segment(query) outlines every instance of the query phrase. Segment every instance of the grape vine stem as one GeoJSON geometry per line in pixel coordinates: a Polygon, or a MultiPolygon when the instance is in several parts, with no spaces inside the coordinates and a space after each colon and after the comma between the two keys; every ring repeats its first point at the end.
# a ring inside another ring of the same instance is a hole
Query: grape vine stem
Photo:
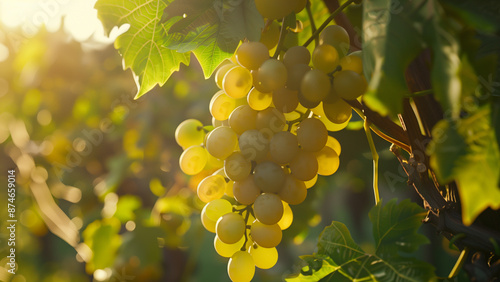
{"type": "Polygon", "coordinates": [[[364,128],[372,155],[373,161],[373,187],[375,202],[376,206],[380,200],[378,185],[378,164],[379,156],[376,150],[376,149],[371,132],[370,126],[370,122],[365,117],[364,122],[364,128]]]}
{"type": "MultiPolygon", "coordinates": [[[[316,26],[313,15],[311,9],[311,5],[310,0],[308,0],[306,5],[306,9],[310,22],[311,26],[311,30],[313,34],[315,33],[317,29],[316,26]]],[[[319,38],[317,37],[316,36],[315,41],[316,46],[319,45],[319,38]]]]}
{"type": "Polygon", "coordinates": [[[282,25],[280,30],[280,34],[277,46],[275,52],[273,56],[274,59],[277,59],[283,47],[285,39],[287,32],[288,27],[286,26],[285,21],[286,17],[284,17],[282,21],[282,25]]]}
{"type": "Polygon", "coordinates": [[[322,24],[311,36],[302,46],[307,47],[312,41],[316,39],[323,30],[334,18],[348,6],[355,1],[353,0],[348,0],[332,13],[330,15],[322,24]]]}

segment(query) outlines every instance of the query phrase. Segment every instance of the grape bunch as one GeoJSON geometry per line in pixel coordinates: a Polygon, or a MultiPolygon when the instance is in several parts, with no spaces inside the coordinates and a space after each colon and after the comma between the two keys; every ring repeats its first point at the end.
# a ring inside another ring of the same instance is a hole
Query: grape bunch
{"type": "Polygon", "coordinates": [[[204,175],[197,187],[197,193],[200,200],[206,203],[201,213],[202,224],[208,231],[215,233],[214,246],[219,255],[229,258],[228,273],[232,281],[250,281],[254,275],[255,268],[268,269],[274,266],[279,258],[276,248],[282,238],[282,231],[288,228],[294,219],[290,205],[298,205],[306,199],[308,189],[314,185],[319,174],[325,176],[335,173],[339,166],[340,143],[327,132],[344,129],[351,117],[351,107],[344,100],[357,99],[366,89],[366,82],[363,77],[360,52],[347,53],[345,46],[349,46],[349,38],[343,28],[333,25],[324,29],[319,38],[320,43],[311,54],[306,47],[300,46],[291,47],[277,59],[270,57],[270,49],[274,48],[277,40],[273,39],[278,23],[274,22],[263,33],[261,42],[245,42],[241,44],[230,61],[220,67],[215,76],[216,85],[221,89],[211,98],[209,109],[212,116],[212,125],[203,125],[199,120],[189,119],[181,123],[175,131],[176,142],[185,149],[179,160],[182,171],[189,175],[204,175]]]}

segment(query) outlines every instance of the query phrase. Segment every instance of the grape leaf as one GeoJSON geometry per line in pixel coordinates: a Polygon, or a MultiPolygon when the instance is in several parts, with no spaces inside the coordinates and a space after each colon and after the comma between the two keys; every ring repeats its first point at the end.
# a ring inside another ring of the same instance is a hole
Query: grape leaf
{"type": "Polygon", "coordinates": [[[167,48],[174,49],[180,52],[192,51],[195,55],[200,63],[206,79],[210,76],[218,65],[224,60],[232,56],[240,41],[245,38],[252,41],[259,41],[261,30],[264,26],[264,22],[262,17],[256,9],[254,1],[248,0],[190,0],[186,2],[185,0],[177,0],[165,9],[166,16],[164,20],[171,20],[176,21],[168,31],[170,36],[164,44],[167,48]]]}
{"type": "Polygon", "coordinates": [[[445,184],[453,180],[457,182],[462,204],[462,217],[464,224],[470,225],[479,214],[488,207],[495,209],[500,208],[500,189],[498,185],[498,180],[500,176],[500,155],[490,117],[489,106],[478,111],[469,117],[453,122],[446,120],[440,122],[433,128],[433,140],[429,147],[430,163],[440,183],[445,184]]]}
{"type": "Polygon", "coordinates": [[[169,29],[172,22],[160,23],[165,7],[169,4],[169,0],[139,0],[129,1],[107,0],[98,0],[95,7],[98,11],[98,16],[108,32],[115,26],[129,24],[130,28],[116,39],[115,46],[119,51],[123,58],[125,69],[131,68],[138,88],[135,98],[139,98],[153,88],[157,83],[161,86],[166,82],[173,72],[178,70],[181,63],[189,64],[189,54],[185,53],[180,53],[170,49],[163,47],[163,42],[167,36],[165,30],[169,29]]]}
{"type": "Polygon", "coordinates": [[[425,215],[423,209],[407,200],[397,204],[395,199],[384,206],[380,203],[370,211],[370,218],[373,224],[373,231],[376,242],[377,250],[375,254],[366,253],[353,240],[346,226],[339,222],[334,222],[324,230],[320,236],[318,244],[318,252],[310,256],[301,257],[308,265],[304,267],[298,276],[287,279],[287,281],[385,281],[430,281],[435,280],[434,269],[430,264],[405,256],[400,255],[398,251],[413,252],[422,244],[427,243],[427,239],[422,235],[416,233],[425,215]]]}
{"type": "Polygon", "coordinates": [[[364,72],[370,83],[364,99],[369,106],[384,115],[395,116],[402,111],[402,100],[411,94],[406,84],[405,77],[405,71],[412,60],[426,47],[431,47],[433,55],[432,78],[434,92],[445,112],[450,111],[452,116],[457,117],[459,113],[461,86],[459,77],[460,61],[458,54],[458,45],[455,39],[455,32],[442,16],[443,12],[437,0],[398,1],[375,0],[364,3],[364,20],[363,25],[364,37],[363,50],[364,72]]]}
{"type": "Polygon", "coordinates": [[[494,33],[496,31],[500,30],[500,21],[498,21],[498,16],[500,13],[500,2],[496,0],[440,0],[444,3],[444,7],[448,10],[450,14],[455,14],[467,23],[475,28],[488,32],[494,33]]]}
{"type": "Polygon", "coordinates": [[[122,242],[122,237],[118,233],[120,230],[120,225],[119,221],[110,220],[108,221],[104,221],[96,220],[88,225],[85,229],[82,234],[85,244],[87,244],[92,251],[92,257],[91,261],[87,263],[86,267],[92,272],[97,269],[103,269],[112,266],[115,260],[119,248],[122,242]]]}

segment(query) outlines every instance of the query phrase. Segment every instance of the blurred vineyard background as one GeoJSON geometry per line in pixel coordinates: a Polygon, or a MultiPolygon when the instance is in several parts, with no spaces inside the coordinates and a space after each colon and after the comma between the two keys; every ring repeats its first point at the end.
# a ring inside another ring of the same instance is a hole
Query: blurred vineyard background
{"type": "MultiPolygon", "coordinates": [[[[213,235],[205,231],[198,217],[204,204],[196,198],[196,187],[200,177],[188,177],[179,172],[178,159],[182,151],[174,141],[174,129],[184,119],[195,118],[209,125],[208,101],[217,88],[212,78],[205,81],[199,66],[182,67],[165,86],[156,88],[146,96],[134,101],[136,87],[130,71],[123,71],[120,57],[109,40],[96,41],[96,36],[77,36],[64,27],[71,18],[69,14],[66,19],[50,31],[43,25],[27,35],[21,26],[0,25],[0,153],[1,219],[7,218],[7,170],[15,167],[17,178],[16,216],[18,220],[16,254],[19,269],[14,277],[6,271],[7,240],[6,221],[2,219],[0,237],[0,281],[227,281],[226,260],[217,255],[213,247],[213,235]]],[[[344,222],[350,229],[355,240],[369,250],[371,234],[369,220],[366,215],[373,204],[371,187],[372,167],[370,151],[359,123],[354,118],[351,129],[331,134],[342,143],[341,165],[338,173],[328,178],[320,177],[315,187],[310,189],[306,202],[293,208],[295,222],[284,233],[283,241],[278,248],[280,259],[275,267],[267,271],[258,270],[254,281],[281,281],[288,275],[299,272],[302,266],[298,256],[314,252],[318,235],[333,220],[344,222]]],[[[405,175],[388,149],[389,144],[377,139],[376,144],[381,156],[381,197],[386,200],[396,197],[418,199],[406,185],[405,175]]],[[[456,253],[451,250],[446,253],[437,248],[427,247],[418,254],[446,273],[452,267],[456,253]]],[[[433,230],[424,228],[423,232],[432,237],[432,244],[448,246],[433,230]]]]}

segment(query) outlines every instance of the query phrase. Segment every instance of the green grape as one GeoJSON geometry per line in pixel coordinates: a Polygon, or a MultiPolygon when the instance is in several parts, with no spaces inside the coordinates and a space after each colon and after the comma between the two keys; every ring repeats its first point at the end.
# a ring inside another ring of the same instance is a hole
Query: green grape
{"type": "Polygon", "coordinates": [[[352,109],[350,105],[343,100],[341,99],[337,99],[337,100],[331,103],[323,103],[323,110],[327,119],[334,123],[338,124],[342,124],[348,121],[352,116],[352,109]]]}
{"type": "MultiPolygon", "coordinates": [[[[256,7],[259,12],[264,18],[271,19],[281,19],[292,12],[292,10],[296,5],[295,3],[291,4],[289,0],[255,0],[256,7]]],[[[296,0],[292,1],[295,2],[296,0]]]]}
{"type": "Polygon", "coordinates": [[[246,228],[246,224],[244,218],[239,214],[230,212],[226,214],[219,218],[216,224],[216,233],[221,241],[227,244],[234,244],[238,242],[243,236],[246,228]]]}
{"type": "Polygon", "coordinates": [[[318,173],[319,175],[328,176],[334,174],[337,170],[339,166],[339,157],[335,150],[329,147],[324,147],[321,151],[317,152],[316,155],[318,162],[318,173]]]}
{"type": "Polygon", "coordinates": [[[204,209],[206,214],[208,218],[216,222],[219,218],[225,214],[232,212],[232,204],[228,201],[224,199],[216,199],[212,201],[211,201],[205,205],[204,209]]]}
{"type": "Polygon", "coordinates": [[[223,160],[233,153],[237,146],[238,141],[237,134],[229,127],[221,126],[216,128],[209,133],[207,137],[206,144],[206,150],[213,156],[219,159],[223,160]]]}
{"type": "Polygon", "coordinates": [[[195,119],[187,119],[178,125],[175,132],[175,139],[178,145],[184,149],[194,145],[198,145],[202,144],[205,136],[205,133],[203,129],[203,124],[199,121],[195,119]]]}
{"type": "Polygon", "coordinates": [[[239,147],[241,152],[247,160],[259,162],[263,160],[267,157],[269,150],[269,141],[261,131],[255,129],[246,131],[240,135],[239,140],[239,147]]]}
{"type": "Polygon", "coordinates": [[[314,103],[318,103],[327,97],[330,91],[331,87],[330,79],[328,77],[325,73],[317,69],[313,69],[306,73],[303,78],[301,82],[300,90],[301,90],[300,94],[309,102],[314,103]]]}
{"type": "Polygon", "coordinates": [[[292,112],[296,109],[299,103],[298,96],[298,92],[296,91],[290,90],[286,88],[282,88],[275,91],[272,96],[272,101],[274,105],[275,108],[279,111],[283,113],[287,113],[292,112]]]}
{"type": "Polygon", "coordinates": [[[195,175],[201,172],[207,163],[208,159],[208,155],[206,150],[200,145],[195,145],[197,146],[192,146],[186,149],[181,155],[179,159],[179,164],[181,169],[185,174],[190,175],[195,175]]]}
{"type": "Polygon", "coordinates": [[[235,253],[230,259],[228,263],[228,274],[232,282],[250,282],[254,276],[255,272],[255,265],[254,261],[252,257],[248,252],[239,250],[235,253]]]}
{"type": "Polygon", "coordinates": [[[269,53],[268,49],[264,43],[258,42],[245,42],[241,44],[236,52],[236,58],[239,64],[246,68],[250,70],[254,70],[259,68],[265,60],[266,61],[269,57],[269,53]]]}
{"type": "Polygon", "coordinates": [[[270,50],[277,46],[279,40],[280,34],[280,28],[281,28],[280,24],[276,21],[273,21],[262,31],[260,41],[261,42],[270,50]]]}
{"type": "Polygon", "coordinates": [[[201,214],[201,220],[202,224],[206,230],[212,233],[216,233],[216,221],[212,220],[207,216],[206,211],[206,206],[205,206],[202,211],[201,214]]]}
{"type": "MultiPolygon", "coordinates": [[[[349,70],[353,71],[359,74],[359,75],[363,75],[363,71],[362,56],[361,51],[356,51],[340,59],[339,63],[342,71],[349,70]]],[[[336,76],[338,73],[333,74],[336,76]]]]}
{"type": "Polygon", "coordinates": [[[283,215],[279,222],[277,223],[282,231],[283,230],[284,230],[291,226],[291,225],[293,221],[293,213],[291,208],[288,203],[282,201],[284,209],[283,215]]]}
{"type": "Polygon", "coordinates": [[[256,186],[253,175],[250,175],[245,179],[241,181],[235,181],[233,187],[233,194],[235,199],[240,203],[244,205],[249,205],[253,204],[262,191],[256,186]]]}
{"type": "Polygon", "coordinates": [[[237,66],[237,64],[230,62],[225,64],[220,67],[219,68],[216,73],[215,78],[216,85],[217,85],[219,89],[222,89],[223,87],[223,79],[227,72],[232,68],[236,66],[237,66]]]}
{"type": "Polygon", "coordinates": [[[337,94],[342,98],[348,100],[353,100],[364,94],[367,88],[367,84],[365,79],[362,76],[355,72],[350,70],[339,71],[336,75],[333,86],[337,94]]]}
{"type": "Polygon", "coordinates": [[[343,27],[336,25],[330,25],[325,28],[319,35],[319,41],[320,45],[324,44],[328,44],[336,48],[340,57],[342,57],[347,54],[350,47],[350,41],[349,36],[347,32],[343,27]]]}
{"type": "Polygon", "coordinates": [[[204,170],[208,171],[217,170],[223,168],[224,162],[224,161],[217,158],[216,158],[210,154],[207,153],[208,159],[206,164],[204,168],[204,170]]]}
{"type": "Polygon", "coordinates": [[[282,112],[278,111],[275,107],[271,107],[259,112],[257,115],[256,124],[256,128],[262,132],[267,139],[270,139],[274,133],[282,131],[286,123],[286,119],[282,112]]]}
{"type": "Polygon", "coordinates": [[[259,79],[259,69],[256,70],[252,70],[251,72],[253,81],[253,85],[255,89],[262,93],[271,93],[274,91],[267,86],[268,85],[263,85],[259,79]]]}
{"type": "Polygon", "coordinates": [[[244,157],[244,155],[240,152],[235,152],[229,156],[224,162],[224,168],[225,172],[229,179],[236,181],[241,181],[247,178],[250,174],[252,170],[252,165],[250,161],[244,157]]]}
{"type": "Polygon", "coordinates": [[[272,159],[279,164],[286,164],[290,162],[295,156],[299,150],[297,136],[287,131],[282,131],[275,134],[270,141],[270,145],[269,149],[272,159]]]}
{"type": "Polygon", "coordinates": [[[244,132],[253,129],[255,129],[256,125],[257,111],[253,110],[249,105],[241,105],[234,110],[231,114],[229,118],[229,124],[236,134],[240,135],[244,132]]]}
{"type": "Polygon", "coordinates": [[[318,116],[320,120],[324,123],[328,131],[339,131],[343,129],[348,125],[350,118],[343,123],[338,124],[331,121],[327,118],[325,113],[323,109],[325,102],[321,102],[317,107],[313,109],[314,114],[318,116]]]}
{"type": "Polygon", "coordinates": [[[332,46],[327,44],[323,44],[316,47],[313,52],[312,59],[314,67],[320,70],[325,73],[330,73],[336,69],[339,63],[339,56],[337,50],[332,46]]]}
{"type": "Polygon", "coordinates": [[[337,154],[339,156],[340,156],[341,150],[341,146],[338,140],[335,138],[331,136],[328,136],[328,138],[327,142],[325,146],[332,148],[337,154]]]}
{"type": "Polygon", "coordinates": [[[299,92],[298,97],[300,105],[308,109],[311,109],[316,107],[322,102],[320,101],[311,101],[304,97],[304,94],[301,92],[299,92]]]}
{"type": "Polygon", "coordinates": [[[232,198],[234,197],[233,193],[233,189],[234,181],[230,180],[231,181],[227,181],[229,178],[226,174],[224,170],[224,166],[213,173],[213,175],[220,175],[224,177],[226,181],[226,184],[224,190],[224,194],[232,198]]]}
{"type": "Polygon", "coordinates": [[[273,100],[273,94],[269,92],[265,93],[261,92],[254,87],[250,91],[247,96],[247,102],[250,107],[254,110],[259,111],[263,110],[269,107],[271,104],[273,100]]]}
{"type": "Polygon", "coordinates": [[[328,137],[328,132],[325,125],[317,118],[308,118],[300,122],[297,132],[297,139],[299,144],[303,150],[307,151],[316,152],[322,149],[326,144],[328,137]]]}
{"type": "Polygon", "coordinates": [[[255,183],[263,192],[268,193],[277,193],[281,190],[285,180],[285,174],[281,166],[273,162],[268,161],[264,161],[256,165],[254,172],[254,179],[255,183]]]}
{"type": "Polygon", "coordinates": [[[308,0],[297,0],[297,4],[295,5],[293,10],[295,13],[299,13],[300,12],[306,7],[307,1],[308,0]]]}
{"type": "Polygon", "coordinates": [[[294,66],[298,64],[300,64],[309,65],[311,58],[310,52],[309,51],[306,47],[302,46],[293,46],[286,51],[283,57],[283,62],[285,66],[289,69],[294,66]]]}
{"type": "Polygon", "coordinates": [[[300,90],[300,88],[301,82],[305,74],[311,70],[311,69],[312,68],[305,64],[296,64],[288,68],[288,74],[287,79],[286,88],[290,90],[296,90],[296,91],[300,90]]]}
{"type": "Polygon", "coordinates": [[[207,203],[217,199],[220,199],[224,194],[226,184],[224,176],[219,175],[209,175],[202,180],[198,185],[197,190],[197,194],[201,201],[207,203]]]}
{"type": "Polygon", "coordinates": [[[314,178],[310,180],[306,181],[304,181],[304,183],[307,189],[311,188],[312,187],[316,184],[318,178],[318,174],[316,174],[314,178]]]}
{"type": "Polygon", "coordinates": [[[256,267],[263,269],[269,269],[273,267],[277,262],[278,260],[278,253],[275,247],[271,248],[266,248],[256,245],[248,247],[248,251],[253,258],[253,259],[255,263],[256,267]]]}
{"type": "Polygon", "coordinates": [[[214,238],[214,247],[216,251],[220,256],[230,258],[235,253],[241,249],[244,243],[244,236],[242,236],[240,240],[237,242],[233,244],[227,244],[223,242],[219,239],[217,235],[214,238]]]}
{"type": "Polygon", "coordinates": [[[312,179],[316,176],[318,168],[318,163],[314,153],[305,151],[300,149],[295,157],[290,163],[289,168],[290,166],[291,175],[299,180],[303,181],[307,181],[312,179]]]}
{"type": "Polygon", "coordinates": [[[210,112],[213,117],[218,120],[223,121],[228,119],[230,114],[236,107],[236,100],[230,97],[222,90],[220,90],[213,96],[210,102],[209,106],[210,112]]]}
{"type": "Polygon", "coordinates": [[[303,181],[295,179],[292,175],[288,174],[286,177],[285,183],[280,193],[278,194],[281,199],[291,205],[297,205],[303,202],[307,195],[307,189],[303,181]]]}
{"type": "Polygon", "coordinates": [[[253,80],[252,76],[249,70],[239,66],[235,66],[228,71],[224,77],[223,82],[223,89],[227,95],[233,98],[238,99],[246,96],[251,88],[253,80]]]}
{"type": "Polygon", "coordinates": [[[255,216],[261,223],[269,225],[276,224],[281,218],[283,214],[283,207],[282,202],[279,196],[275,194],[271,193],[264,193],[259,195],[255,201],[253,207],[255,216]]]}
{"type": "Polygon", "coordinates": [[[257,219],[252,223],[250,231],[251,236],[253,241],[262,247],[268,248],[272,248],[277,246],[281,242],[282,236],[282,232],[278,224],[274,224],[270,225],[264,224],[257,219]]]}
{"type": "Polygon", "coordinates": [[[272,58],[267,60],[259,67],[257,76],[258,84],[262,86],[264,90],[265,89],[269,89],[271,92],[278,89],[284,87],[287,80],[287,70],[285,66],[282,62],[272,58]]]}

